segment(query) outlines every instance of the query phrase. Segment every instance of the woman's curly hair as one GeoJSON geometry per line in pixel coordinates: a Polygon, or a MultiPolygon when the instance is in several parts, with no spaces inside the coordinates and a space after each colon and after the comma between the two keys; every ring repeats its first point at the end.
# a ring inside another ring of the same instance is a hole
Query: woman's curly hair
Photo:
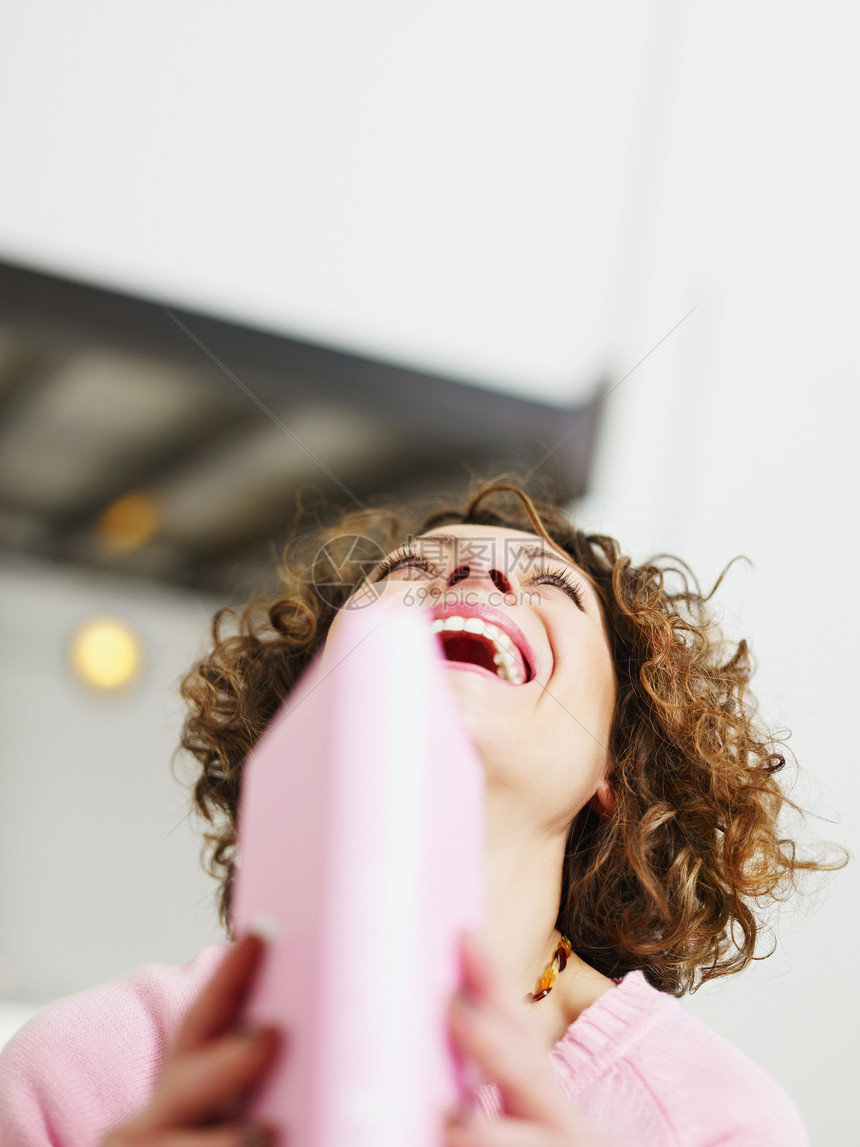
{"type": "Polygon", "coordinates": [[[553,501],[534,502],[512,483],[482,485],[464,504],[404,516],[389,510],[350,513],[337,526],[293,538],[280,569],[282,588],[272,599],[220,610],[213,619],[213,648],[186,676],[180,689],[190,708],[179,746],[195,756],[201,768],[193,788],[194,806],[209,824],[205,834],[207,871],[221,880],[220,915],[228,923],[242,766],[263,731],[325,639],[334,616],[366,572],[367,554],[354,539],[371,539],[387,553],[407,536],[452,523],[532,530],[564,551],[589,578],[601,602],[611,643],[617,683],[617,700],[611,734],[609,783],[616,803],[611,816],[600,816],[586,806],[573,821],[567,841],[557,928],[569,937],[578,956],[613,979],[639,968],[656,988],[681,996],[708,980],[742,970],[755,957],[766,908],[794,892],[800,872],[841,868],[846,859],[801,858],[794,842],[780,834],[783,810],[802,811],[780,788],[775,775],[786,765],[779,744],[758,722],[748,686],[752,668],[747,644],[727,645],[707,605],[722,576],[707,597],[685,563],[664,557],[636,566],[611,537],[579,531],[553,501]]]}

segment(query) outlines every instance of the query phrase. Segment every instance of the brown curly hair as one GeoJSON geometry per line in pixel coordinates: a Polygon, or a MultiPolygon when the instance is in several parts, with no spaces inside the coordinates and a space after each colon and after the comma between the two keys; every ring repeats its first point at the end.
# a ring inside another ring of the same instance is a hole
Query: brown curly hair
{"type": "Polygon", "coordinates": [[[710,979],[740,971],[755,957],[767,907],[795,892],[800,872],[840,868],[847,859],[801,858],[794,841],[781,835],[781,814],[788,808],[801,812],[774,777],[786,765],[781,743],[759,725],[749,688],[751,661],[746,642],[726,644],[707,604],[726,572],[706,596],[686,564],[666,555],[636,566],[611,537],[579,531],[554,502],[532,500],[511,482],[484,484],[463,505],[402,513],[383,509],[344,515],[337,526],[293,538],[280,567],[281,589],[273,598],[217,612],[212,629],[214,647],[186,676],[180,689],[190,708],[179,744],[199,762],[192,803],[209,825],[204,835],[207,871],[221,880],[220,918],[228,923],[242,766],[263,731],[323,641],[335,616],[361,578],[353,539],[371,538],[387,553],[407,536],[452,523],[532,530],[566,553],[589,578],[601,602],[611,640],[618,696],[611,734],[609,783],[616,802],[612,816],[600,817],[586,806],[574,819],[568,836],[557,925],[585,961],[613,979],[640,968],[653,986],[678,996],[710,979]],[[350,572],[321,596],[317,587],[328,579],[317,563],[341,560],[350,572]]]}

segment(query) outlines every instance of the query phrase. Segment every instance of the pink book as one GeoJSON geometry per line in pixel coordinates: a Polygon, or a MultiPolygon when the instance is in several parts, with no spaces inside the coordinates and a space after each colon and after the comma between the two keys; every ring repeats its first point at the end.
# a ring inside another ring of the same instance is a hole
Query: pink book
{"type": "Polygon", "coordinates": [[[483,767],[460,722],[427,610],[377,604],[343,613],[338,629],[285,702],[246,765],[239,821],[239,865],[233,910],[237,935],[256,928],[273,936],[245,1018],[252,1023],[275,1023],[288,1031],[285,1053],[255,1100],[249,1114],[285,1131],[288,1143],[308,1147],[441,1147],[443,1113],[467,1093],[449,1045],[445,1015],[448,999],[461,982],[456,938],[462,929],[478,930],[482,921],[483,767]]]}

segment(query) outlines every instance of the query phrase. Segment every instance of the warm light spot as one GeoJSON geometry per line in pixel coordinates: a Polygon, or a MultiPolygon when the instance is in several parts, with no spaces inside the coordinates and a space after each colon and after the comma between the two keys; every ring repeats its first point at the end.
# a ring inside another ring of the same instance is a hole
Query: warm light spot
{"type": "Polygon", "coordinates": [[[80,628],[73,638],[70,647],[71,663],[76,674],[88,684],[101,690],[113,690],[129,683],[138,673],[142,659],[140,643],[134,632],[122,621],[109,618],[97,618],[88,622],[80,628]]]}
{"type": "Polygon", "coordinates": [[[150,496],[140,493],[131,493],[118,498],[105,509],[99,518],[97,528],[102,539],[112,550],[125,552],[135,550],[146,544],[156,533],[159,521],[158,511],[154,501],[150,496]]]}

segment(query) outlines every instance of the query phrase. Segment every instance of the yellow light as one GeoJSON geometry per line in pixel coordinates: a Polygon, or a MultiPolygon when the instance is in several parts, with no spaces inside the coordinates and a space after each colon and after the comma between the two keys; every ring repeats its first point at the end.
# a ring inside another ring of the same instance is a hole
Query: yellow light
{"type": "Polygon", "coordinates": [[[83,625],[73,637],[70,647],[70,658],[73,668],[79,677],[89,685],[102,690],[115,690],[127,684],[138,674],[141,662],[141,648],[137,636],[123,621],[111,618],[95,618],[83,625]]]}

